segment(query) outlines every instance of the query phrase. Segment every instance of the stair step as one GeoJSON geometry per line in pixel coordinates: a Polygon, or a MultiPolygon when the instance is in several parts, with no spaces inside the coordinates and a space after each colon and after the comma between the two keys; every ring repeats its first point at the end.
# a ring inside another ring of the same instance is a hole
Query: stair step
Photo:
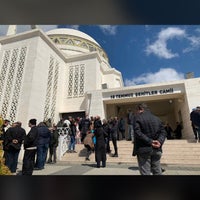
{"type": "MultiPolygon", "coordinates": [[[[192,140],[166,140],[163,146],[163,155],[161,161],[162,164],[200,164],[200,143],[196,143],[196,140],[190,139],[192,140]]],[[[122,141],[117,141],[118,151],[119,157],[111,157],[111,156],[107,154],[107,162],[110,163],[137,163],[137,158],[132,156],[133,146],[132,142],[130,141],[120,140],[122,141]]],[[[83,163],[89,161],[85,161],[85,157],[86,149],[83,144],[78,144],[77,143],[76,148],[77,153],[65,153],[61,160],[64,161],[75,162],[79,162],[83,163]]],[[[90,156],[90,162],[95,162],[95,155],[93,152],[90,156]]],[[[114,150],[112,142],[110,142],[110,147],[113,153],[114,150]]]]}

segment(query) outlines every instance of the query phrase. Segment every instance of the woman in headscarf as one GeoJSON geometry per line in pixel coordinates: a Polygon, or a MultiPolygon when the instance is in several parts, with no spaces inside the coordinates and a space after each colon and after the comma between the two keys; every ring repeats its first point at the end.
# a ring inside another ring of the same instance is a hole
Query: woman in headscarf
{"type": "Polygon", "coordinates": [[[104,130],[102,126],[102,124],[99,116],[97,116],[95,121],[94,124],[95,131],[94,135],[96,136],[95,153],[95,159],[97,163],[97,168],[100,168],[100,163],[102,160],[102,167],[106,167],[106,154],[105,141],[105,137],[107,137],[107,133],[104,130]]]}

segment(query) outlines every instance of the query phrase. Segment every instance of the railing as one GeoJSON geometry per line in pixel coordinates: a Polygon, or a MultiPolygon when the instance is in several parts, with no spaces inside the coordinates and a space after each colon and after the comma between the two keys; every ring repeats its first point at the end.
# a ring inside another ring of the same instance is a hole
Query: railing
{"type": "Polygon", "coordinates": [[[67,127],[58,127],[59,138],[58,151],[57,149],[58,155],[58,160],[61,160],[62,156],[65,154],[68,149],[69,144],[70,140],[70,136],[69,133],[70,129],[67,127]]]}

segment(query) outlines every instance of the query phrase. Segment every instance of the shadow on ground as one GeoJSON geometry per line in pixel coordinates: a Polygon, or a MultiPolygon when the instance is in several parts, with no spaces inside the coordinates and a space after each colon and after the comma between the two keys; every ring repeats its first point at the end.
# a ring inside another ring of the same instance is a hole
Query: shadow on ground
{"type": "Polygon", "coordinates": [[[132,170],[136,171],[134,170],[138,170],[138,167],[132,166],[134,167],[128,167],[128,169],[132,170]]]}
{"type": "Polygon", "coordinates": [[[87,151],[86,147],[85,149],[84,147],[81,151],[80,149],[79,156],[80,157],[86,157],[87,151]]]}
{"type": "Polygon", "coordinates": [[[96,164],[80,164],[83,166],[88,166],[94,168],[96,168],[96,164]]]}

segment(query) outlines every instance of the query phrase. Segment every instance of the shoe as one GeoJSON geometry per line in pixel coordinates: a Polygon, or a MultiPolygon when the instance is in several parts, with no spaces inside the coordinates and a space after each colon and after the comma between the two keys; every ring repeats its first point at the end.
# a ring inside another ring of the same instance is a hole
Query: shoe
{"type": "Polygon", "coordinates": [[[34,170],[40,170],[44,169],[44,167],[40,168],[36,168],[38,167],[34,168],[34,170]]]}
{"type": "Polygon", "coordinates": [[[40,168],[34,168],[34,170],[40,170],[40,168]]]}
{"type": "Polygon", "coordinates": [[[164,168],[161,168],[162,173],[166,171],[164,168]]]}
{"type": "Polygon", "coordinates": [[[90,159],[89,158],[85,158],[86,161],[90,161],[90,159]]]}
{"type": "Polygon", "coordinates": [[[118,157],[118,154],[115,154],[111,157],[118,157]]]}
{"type": "Polygon", "coordinates": [[[65,151],[68,153],[69,153],[73,152],[70,150],[65,151]]]}
{"type": "Polygon", "coordinates": [[[72,153],[78,153],[74,150],[72,150],[72,153]]]}

